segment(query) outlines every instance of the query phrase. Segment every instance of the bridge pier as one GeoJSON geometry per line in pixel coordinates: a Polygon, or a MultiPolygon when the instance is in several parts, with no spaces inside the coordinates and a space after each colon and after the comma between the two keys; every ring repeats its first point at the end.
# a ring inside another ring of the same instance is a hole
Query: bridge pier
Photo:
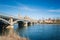
{"type": "Polygon", "coordinates": [[[13,17],[10,17],[9,24],[10,22],[10,25],[6,27],[9,28],[11,28],[9,29],[14,28],[13,23],[13,17]]]}
{"type": "Polygon", "coordinates": [[[24,27],[30,26],[34,23],[31,22],[23,21],[18,21],[18,24],[19,28],[24,27]]]}
{"type": "Polygon", "coordinates": [[[18,25],[21,29],[21,27],[26,27],[31,25],[31,23],[30,22],[22,21],[18,21],[18,25]]]}
{"type": "Polygon", "coordinates": [[[24,22],[24,26],[28,26],[28,22],[24,22]]]}

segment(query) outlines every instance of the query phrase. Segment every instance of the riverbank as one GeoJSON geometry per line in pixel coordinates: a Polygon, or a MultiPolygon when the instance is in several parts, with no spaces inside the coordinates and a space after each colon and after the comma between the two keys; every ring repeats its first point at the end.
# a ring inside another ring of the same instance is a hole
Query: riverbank
{"type": "Polygon", "coordinates": [[[41,23],[37,23],[40,24],[60,24],[60,22],[58,23],[49,23],[43,22],[41,23]]]}
{"type": "Polygon", "coordinates": [[[0,36],[0,40],[29,40],[27,38],[23,38],[21,37],[11,30],[10,31],[8,35],[4,35],[0,36]]]}

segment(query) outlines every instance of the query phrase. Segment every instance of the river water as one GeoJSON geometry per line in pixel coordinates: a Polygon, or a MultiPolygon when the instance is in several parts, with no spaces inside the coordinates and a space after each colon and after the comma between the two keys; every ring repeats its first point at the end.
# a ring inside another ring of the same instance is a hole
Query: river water
{"type": "Polygon", "coordinates": [[[19,36],[27,38],[29,38],[29,40],[60,40],[60,24],[36,24],[38,25],[33,25],[31,26],[18,28],[18,25],[14,25],[14,29],[17,34],[19,34],[19,36]]]}

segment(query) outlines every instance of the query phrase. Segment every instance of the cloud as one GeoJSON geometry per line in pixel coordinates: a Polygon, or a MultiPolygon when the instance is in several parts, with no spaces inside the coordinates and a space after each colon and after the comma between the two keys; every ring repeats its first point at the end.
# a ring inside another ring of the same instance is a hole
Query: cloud
{"type": "Polygon", "coordinates": [[[3,8],[1,7],[6,8],[4,7],[8,8],[21,10],[32,11],[38,11],[38,9],[32,8],[24,4],[18,2],[14,2],[17,4],[15,6],[4,4],[6,5],[1,5],[0,3],[0,8],[3,8]]]}
{"type": "Polygon", "coordinates": [[[60,9],[55,9],[57,10],[48,10],[48,12],[60,12],[60,9]]]}
{"type": "Polygon", "coordinates": [[[1,5],[0,3],[0,8],[18,8],[18,6],[14,6],[8,5],[1,5]]]}
{"type": "Polygon", "coordinates": [[[20,7],[19,9],[29,11],[38,11],[36,9],[30,8],[26,6],[22,6],[24,7],[20,7]]]}
{"type": "Polygon", "coordinates": [[[24,4],[17,2],[16,2],[18,6],[18,9],[22,10],[31,11],[37,11],[37,9],[34,9],[24,4]]]}

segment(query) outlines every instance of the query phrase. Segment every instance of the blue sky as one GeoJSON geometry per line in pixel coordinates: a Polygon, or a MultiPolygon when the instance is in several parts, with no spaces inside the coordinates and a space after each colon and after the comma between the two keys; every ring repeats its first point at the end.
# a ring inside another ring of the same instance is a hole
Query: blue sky
{"type": "Polygon", "coordinates": [[[18,14],[22,15],[23,16],[28,16],[35,19],[48,18],[55,18],[60,17],[60,0],[0,0],[0,14],[7,15],[12,16],[10,15],[17,16],[18,16],[18,14]]]}

